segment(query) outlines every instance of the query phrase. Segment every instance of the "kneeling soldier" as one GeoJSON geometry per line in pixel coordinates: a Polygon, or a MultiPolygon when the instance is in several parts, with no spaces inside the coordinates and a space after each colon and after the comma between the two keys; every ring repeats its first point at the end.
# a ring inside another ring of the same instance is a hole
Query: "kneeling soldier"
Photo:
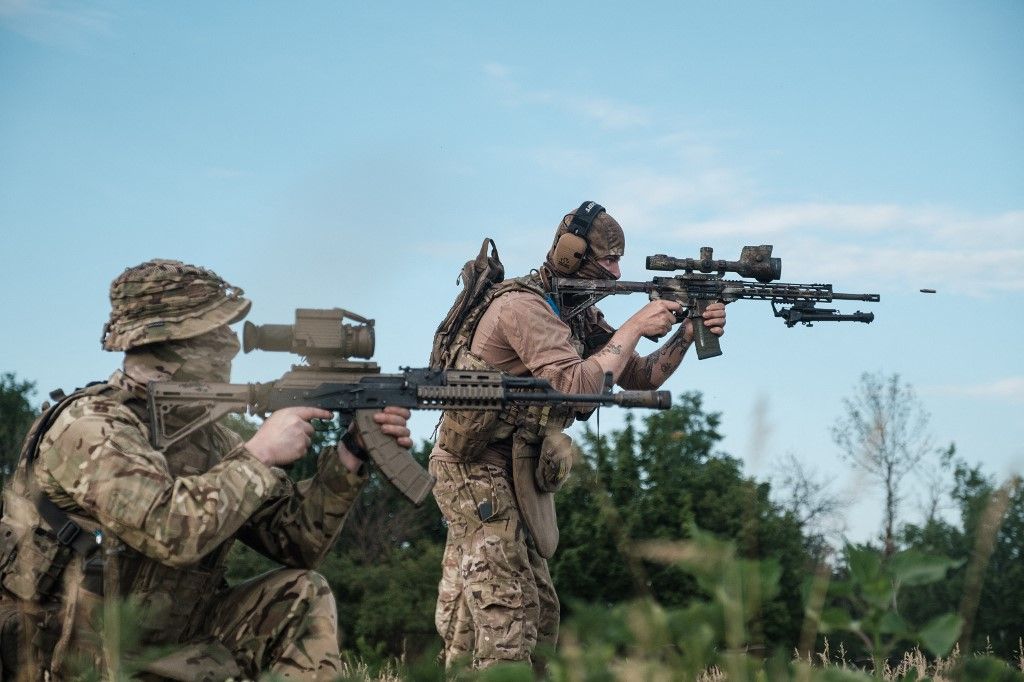
{"type": "MultiPolygon", "coordinates": [[[[175,261],[154,260],[127,270],[113,282],[110,293],[112,311],[101,341],[105,350],[125,352],[123,367],[108,379],[60,399],[36,421],[24,445],[20,463],[4,491],[4,513],[0,527],[0,643],[3,679],[68,679],[78,666],[115,670],[118,662],[104,659],[104,645],[96,629],[103,603],[129,599],[139,605],[143,620],[132,624],[143,646],[172,652],[144,666],[151,679],[206,680],[257,676],[263,671],[300,679],[334,679],[340,668],[336,605],[324,577],[312,571],[333,544],[366,478],[362,461],[342,445],[322,452],[313,478],[294,484],[279,468],[305,455],[312,439],[311,419],[333,416],[317,408],[289,408],[274,412],[248,442],[221,425],[206,426],[161,453],[150,446],[145,386],[158,380],[227,382],[239,342],[228,325],[243,319],[251,304],[240,291],[209,270],[175,261]],[[225,560],[235,539],[287,566],[229,588],[224,579],[225,560]]],[[[405,409],[389,408],[374,418],[401,446],[411,446],[405,409]]]]}

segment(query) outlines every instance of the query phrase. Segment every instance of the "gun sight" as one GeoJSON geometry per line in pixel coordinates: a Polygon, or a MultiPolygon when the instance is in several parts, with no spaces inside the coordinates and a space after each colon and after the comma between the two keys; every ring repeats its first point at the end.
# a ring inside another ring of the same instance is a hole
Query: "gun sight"
{"type": "Polygon", "coordinates": [[[372,358],[375,348],[374,321],[339,308],[326,309],[297,309],[295,324],[271,324],[257,325],[247,321],[243,328],[243,350],[247,353],[255,349],[280,352],[291,352],[306,358],[372,358]],[[346,318],[360,323],[355,325],[343,323],[346,318]]]}
{"type": "Polygon", "coordinates": [[[684,270],[688,272],[717,273],[721,277],[727,272],[734,272],[743,277],[751,277],[762,283],[773,282],[781,277],[781,259],[771,257],[773,245],[743,246],[739,261],[713,260],[713,248],[704,246],[700,250],[700,258],[677,258],[661,254],[647,256],[646,264],[647,270],[684,270]]]}

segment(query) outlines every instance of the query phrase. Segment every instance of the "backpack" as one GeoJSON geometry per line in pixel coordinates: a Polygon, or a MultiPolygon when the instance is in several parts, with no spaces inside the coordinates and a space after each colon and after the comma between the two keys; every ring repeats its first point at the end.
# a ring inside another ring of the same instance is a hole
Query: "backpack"
{"type": "Polygon", "coordinates": [[[504,281],[504,268],[500,260],[495,243],[491,238],[485,238],[478,255],[465,263],[455,284],[461,281],[463,288],[457,297],[448,313],[436,330],[429,362],[429,367],[437,369],[447,369],[452,367],[459,344],[456,343],[468,315],[484,301],[489,290],[496,284],[504,281]]]}

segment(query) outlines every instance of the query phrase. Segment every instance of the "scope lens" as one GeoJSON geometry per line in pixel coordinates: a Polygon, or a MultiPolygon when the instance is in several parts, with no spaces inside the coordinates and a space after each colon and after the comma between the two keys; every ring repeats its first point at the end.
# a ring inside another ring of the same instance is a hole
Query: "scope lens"
{"type": "Polygon", "coordinates": [[[243,327],[243,349],[246,354],[256,349],[267,351],[288,352],[292,351],[293,337],[293,325],[270,324],[256,325],[246,320],[243,327]]]}
{"type": "Polygon", "coordinates": [[[374,327],[366,325],[354,325],[342,324],[341,349],[341,354],[347,357],[354,357],[367,359],[372,357],[375,349],[374,327]]]}

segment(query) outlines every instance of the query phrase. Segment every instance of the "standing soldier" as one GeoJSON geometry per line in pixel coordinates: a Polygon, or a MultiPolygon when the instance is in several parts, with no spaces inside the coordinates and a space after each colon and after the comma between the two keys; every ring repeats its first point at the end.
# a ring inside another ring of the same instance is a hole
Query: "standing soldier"
{"type": "MultiPolygon", "coordinates": [[[[294,484],[279,467],[303,457],[311,443],[311,419],[333,416],[315,407],[277,410],[247,443],[223,425],[208,425],[162,452],[151,448],[144,387],[159,380],[226,382],[240,343],[228,326],[244,317],[251,305],[241,292],[209,270],[175,261],[154,260],[126,270],[110,287],[112,311],[101,341],[105,350],[125,352],[123,367],[107,380],[61,398],[36,421],[26,441],[16,473],[4,490],[4,512],[0,534],[0,643],[3,679],[68,679],[79,665],[113,672],[120,662],[104,655],[104,644],[94,628],[104,602],[130,598],[144,615],[132,625],[144,646],[173,652],[145,666],[145,671],[161,679],[208,680],[257,676],[265,670],[292,679],[334,679],[340,668],[336,605],[324,577],[312,571],[333,544],[367,476],[354,438],[321,453],[314,477],[294,484]],[[230,588],[224,580],[225,559],[235,539],[287,566],[230,588]]],[[[389,408],[374,418],[401,446],[411,446],[405,409],[389,408]]]]}
{"type": "MultiPolygon", "coordinates": [[[[552,495],[568,477],[572,443],[563,432],[574,420],[574,408],[512,407],[502,412],[446,411],[441,421],[437,443],[430,457],[430,472],[438,479],[433,493],[449,526],[435,619],[445,645],[442,655],[447,665],[462,655],[471,655],[474,666],[483,667],[502,661],[529,661],[536,644],[555,646],[559,623],[559,604],[546,561],[554,552],[558,538],[552,495]]],[[[495,251],[488,259],[485,244],[479,257],[463,270],[466,288],[436,334],[431,365],[476,370],[499,370],[514,375],[546,378],[558,390],[568,393],[600,393],[606,372],[624,389],[656,390],[679,366],[694,334],[689,319],[658,349],[643,358],[634,351],[640,337],[666,335],[682,310],[677,302],[650,301],[615,331],[596,307],[586,308],[573,319],[564,319],[551,294],[551,278],[619,279],[625,235],[617,221],[594,202],[586,202],[562,219],[543,266],[529,275],[506,281],[495,251]]],[[[724,334],[725,305],[715,302],[702,315],[712,334],[724,334]]]]}

